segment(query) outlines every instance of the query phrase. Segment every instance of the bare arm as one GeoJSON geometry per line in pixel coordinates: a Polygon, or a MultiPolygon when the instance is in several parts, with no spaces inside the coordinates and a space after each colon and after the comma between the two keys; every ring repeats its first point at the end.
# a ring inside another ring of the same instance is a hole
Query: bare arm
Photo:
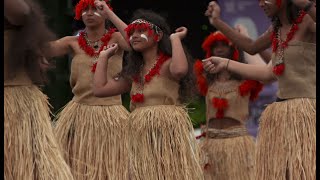
{"type": "Polygon", "coordinates": [[[27,3],[23,0],[4,0],[4,15],[11,24],[16,25],[22,25],[26,22],[25,19],[30,13],[30,8],[27,3]]]}
{"type": "Polygon", "coordinates": [[[240,75],[244,78],[246,79],[250,79],[260,81],[266,83],[276,80],[274,74],[273,76],[271,60],[268,65],[260,65],[246,64],[238,62],[224,58],[216,57],[211,57],[204,60],[203,61],[205,70],[211,73],[217,73],[221,71],[222,70],[227,68],[227,70],[240,75]],[[227,66],[228,63],[228,67],[227,66]]]}
{"type": "Polygon", "coordinates": [[[65,37],[64,37],[55,41],[50,42],[49,45],[50,45],[49,52],[47,53],[49,57],[47,58],[62,56],[67,54],[73,51],[70,45],[73,39],[77,37],[71,36],[67,36],[65,37]]]}
{"type": "Polygon", "coordinates": [[[244,57],[245,61],[249,64],[264,65],[266,65],[266,63],[261,57],[259,54],[251,55],[245,52],[244,53],[244,57]]]}
{"type": "Polygon", "coordinates": [[[130,51],[131,49],[130,44],[125,40],[128,39],[125,29],[127,26],[127,24],[122,21],[114,12],[109,9],[105,1],[101,1],[97,0],[94,2],[97,8],[98,12],[104,16],[107,19],[111,21],[121,34],[123,36],[120,36],[116,39],[118,39],[118,43],[121,48],[127,51],[130,51]]]}
{"type": "Polygon", "coordinates": [[[119,77],[119,79],[108,78],[107,76],[108,58],[112,56],[115,52],[117,50],[118,46],[113,44],[115,46],[108,46],[108,49],[104,49],[104,50],[100,52],[100,56],[99,56],[97,65],[96,70],[94,75],[93,86],[93,92],[95,96],[100,97],[105,97],[117,95],[124,93],[129,91],[132,84],[123,78],[119,77]]]}
{"type": "Polygon", "coordinates": [[[180,80],[183,77],[187,74],[188,70],[188,61],[182,45],[181,40],[187,34],[187,30],[185,27],[181,27],[176,30],[176,33],[171,34],[170,37],[171,42],[172,46],[172,60],[169,66],[169,68],[170,72],[174,79],[180,80]]]}
{"type": "Polygon", "coordinates": [[[239,47],[248,53],[252,55],[253,55],[270,47],[271,46],[271,42],[270,38],[272,31],[272,27],[268,27],[270,28],[256,40],[255,41],[250,38],[243,35],[237,31],[236,31],[231,27],[223,21],[220,18],[220,8],[218,4],[216,2],[212,1],[209,5],[207,10],[206,11],[205,15],[208,16],[210,24],[212,25],[219,30],[232,41],[235,45],[239,47]]]}

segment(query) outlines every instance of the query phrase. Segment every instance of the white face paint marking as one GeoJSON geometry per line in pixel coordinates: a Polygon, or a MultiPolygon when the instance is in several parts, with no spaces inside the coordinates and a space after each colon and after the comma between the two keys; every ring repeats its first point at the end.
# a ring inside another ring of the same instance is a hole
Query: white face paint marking
{"type": "Polygon", "coordinates": [[[148,39],[146,35],[144,34],[139,35],[141,36],[141,38],[145,39],[148,43],[148,39]]]}
{"type": "Polygon", "coordinates": [[[266,0],[265,3],[266,4],[270,4],[270,5],[274,3],[271,2],[266,0]]]}
{"type": "Polygon", "coordinates": [[[82,14],[83,17],[87,12],[85,10],[82,14]]]}
{"type": "Polygon", "coordinates": [[[101,16],[98,12],[94,12],[93,14],[99,17],[101,17],[101,16]]]}
{"type": "Polygon", "coordinates": [[[134,36],[130,36],[129,40],[132,41],[133,37],[134,36]]]}

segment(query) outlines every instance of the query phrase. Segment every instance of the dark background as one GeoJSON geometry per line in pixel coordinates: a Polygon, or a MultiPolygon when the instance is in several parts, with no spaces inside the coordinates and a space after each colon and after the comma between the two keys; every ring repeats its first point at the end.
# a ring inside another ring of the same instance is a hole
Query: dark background
{"type": "MultiPolygon", "coordinates": [[[[145,0],[137,0],[133,1],[129,0],[115,0],[110,3],[115,13],[125,22],[128,23],[134,11],[140,8],[152,10],[160,14],[167,19],[172,31],[181,26],[184,26],[188,28],[188,35],[183,41],[194,58],[202,58],[204,54],[201,48],[201,44],[203,40],[214,28],[208,24],[207,18],[203,15],[209,1],[197,1],[193,3],[186,1],[177,1],[145,0]]],[[[59,38],[70,35],[73,35],[74,31],[83,28],[82,23],[74,20],[74,14],[73,9],[78,1],[74,0],[37,0],[42,6],[47,17],[48,26],[56,33],[59,38]]],[[[51,60],[55,64],[55,68],[48,72],[49,82],[43,89],[48,96],[50,102],[53,107],[53,114],[56,114],[66,103],[70,101],[73,97],[69,83],[70,67],[70,58],[66,56],[59,58],[55,58],[51,60]]],[[[201,107],[202,111],[193,112],[193,115],[198,116],[204,115],[204,103],[194,103],[192,106],[198,109],[201,107]]],[[[124,105],[128,108],[129,100],[128,96],[126,93],[123,97],[124,105]]],[[[204,120],[204,117],[199,118],[204,120]]]]}

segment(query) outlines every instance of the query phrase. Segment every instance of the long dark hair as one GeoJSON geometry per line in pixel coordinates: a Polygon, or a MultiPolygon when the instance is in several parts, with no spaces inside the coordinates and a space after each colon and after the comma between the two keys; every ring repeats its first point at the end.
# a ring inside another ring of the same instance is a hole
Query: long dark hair
{"type": "MultiPolygon", "coordinates": [[[[172,56],[172,47],[169,36],[170,36],[171,32],[170,28],[165,19],[165,18],[150,10],[138,9],[134,13],[132,18],[130,22],[137,19],[143,19],[151,22],[156,25],[161,29],[162,29],[163,35],[162,39],[158,43],[158,51],[159,51],[167,55],[172,56]]],[[[192,62],[193,58],[192,57],[184,45],[183,46],[184,50],[187,57],[188,62],[188,66],[189,66],[187,75],[180,80],[179,99],[182,102],[186,102],[192,98],[196,91],[194,84],[195,80],[193,75],[192,66],[192,62]]],[[[133,76],[140,73],[141,68],[144,64],[143,58],[141,53],[133,50],[126,55],[127,63],[124,67],[121,73],[122,76],[129,79],[133,76]]]]}
{"type": "MultiPolygon", "coordinates": [[[[296,19],[298,18],[299,14],[299,13],[301,9],[291,2],[291,0],[287,0],[286,4],[287,10],[287,18],[290,24],[293,24],[296,19]]],[[[272,23],[274,32],[277,32],[278,30],[282,25],[278,17],[279,16],[275,16],[271,18],[272,23]]],[[[314,2],[316,1],[310,0],[314,2]]]]}
{"type": "Polygon", "coordinates": [[[10,47],[9,46],[8,56],[10,59],[8,63],[8,72],[10,72],[7,77],[9,78],[14,78],[16,72],[24,68],[28,74],[34,84],[43,84],[46,79],[45,73],[40,67],[40,62],[42,58],[46,56],[46,54],[44,54],[49,47],[48,42],[55,39],[55,35],[49,30],[45,23],[45,17],[39,5],[31,0],[24,0],[29,5],[31,10],[30,14],[26,17],[24,25],[19,27],[15,28],[14,34],[11,38],[10,47]]]}
{"type": "MultiPolygon", "coordinates": [[[[219,74],[220,73],[214,74],[213,74],[206,72],[206,75],[208,83],[209,84],[213,83],[217,78],[219,74]]],[[[243,79],[240,75],[235,73],[229,72],[231,76],[230,79],[234,80],[238,80],[239,81],[243,80],[243,79]]],[[[239,57],[238,62],[243,63],[247,63],[244,61],[244,57],[243,50],[238,49],[239,53],[239,57]]],[[[232,58],[233,56],[234,50],[235,52],[235,47],[231,46],[233,47],[230,47],[230,53],[227,58],[233,60],[232,58]]]]}

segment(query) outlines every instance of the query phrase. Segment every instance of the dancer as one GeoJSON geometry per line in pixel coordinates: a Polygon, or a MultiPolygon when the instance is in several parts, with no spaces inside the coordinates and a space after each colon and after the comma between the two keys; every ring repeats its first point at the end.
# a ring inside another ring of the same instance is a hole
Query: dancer
{"type": "Polygon", "coordinates": [[[204,68],[211,73],[216,73],[224,69],[248,78],[266,82],[278,80],[279,85],[279,89],[277,93],[277,102],[273,103],[266,108],[260,119],[260,127],[257,142],[256,167],[256,174],[255,179],[280,179],[306,179],[311,180],[316,179],[316,115],[316,78],[315,74],[316,70],[316,28],[315,24],[316,18],[316,9],[315,5],[312,1],[302,0],[271,0],[269,1],[260,1],[259,3],[269,17],[273,19],[273,25],[262,35],[255,41],[236,33],[220,19],[220,7],[214,2],[210,2],[206,14],[209,18],[210,23],[220,30],[238,46],[248,52],[252,53],[257,52],[272,46],[273,51],[272,60],[267,66],[251,65],[242,64],[225,58],[215,57],[208,58],[204,64],[204,68]]]}
{"type": "Polygon", "coordinates": [[[187,35],[187,29],[183,27],[178,28],[175,33],[170,35],[170,30],[164,18],[151,11],[143,10],[139,10],[133,14],[132,23],[127,26],[111,11],[109,11],[104,3],[100,1],[96,1],[96,6],[102,8],[101,13],[110,18],[114,17],[114,23],[118,28],[121,22],[125,29],[119,29],[120,32],[126,32],[125,37],[127,37],[133,50],[128,55],[128,64],[121,73],[121,77],[117,80],[105,78],[106,70],[106,66],[108,66],[109,58],[116,50],[118,45],[114,45],[100,54],[97,67],[97,71],[94,78],[94,91],[97,96],[110,96],[123,93],[131,90],[131,102],[130,106],[131,112],[129,116],[130,158],[130,179],[161,179],[174,180],[178,179],[191,180],[196,180],[203,179],[198,159],[197,149],[193,135],[193,128],[189,117],[182,103],[188,98],[192,88],[192,68],[188,62],[190,58],[186,53],[180,41],[187,35]]]}
{"type": "MultiPolygon", "coordinates": [[[[67,36],[51,43],[51,56],[60,56],[68,53],[73,55],[71,67],[70,83],[74,97],[63,109],[56,117],[56,121],[55,134],[65,153],[65,158],[70,167],[75,179],[80,180],[101,180],[128,179],[128,171],[127,122],[128,112],[122,105],[121,95],[102,98],[95,97],[92,90],[93,78],[95,71],[97,58],[102,49],[109,44],[118,43],[121,47],[109,60],[108,72],[105,76],[112,79],[118,79],[118,73],[120,73],[122,68],[122,63],[123,49],[130,49],[129,45],[120,33],[109,27],[105,28],[106,24],[105,18],[97,11],[93,0],[80,0],[75,9],[75,18],[83,21],[86,27],[78,36],[67,36]]],[[[108,8],[111,8],[110,3],[108,8]]]]}
{"type": "Polygon", "coordinates": [[[4,25],[4,124],[4,178],[7,180],[15,180],[19,179],[28,180],[72,180],[73,178],[69,168],[63,158],[62,154],[54,136],[50,121],[50,110],[48,105],[47,96],[42,93],[38,86],[44,83],[44,68],[47,66],[42,66],[44,51],[48,47],[44,45],[55,37],[45,25],[44,19],[39,5],[32,1],[28,0],[5,0],[4,25]]]}
{"type": "MultiPolygon", "coordinates": [[[[262,89],[262,84],[256,81],[244,79],[238,75],[224,70],[216,74],[212,74],[204,71],[202,62],[198,59],[194,65],[194,70],[197,77],[197,83],[199,91],[202,95],[206,97],[206,117],[207,121],[206,126],[202,126],[202,134],[196,138],[205,137],[200,142],[202,165],[204,176],[206,180],[214,179],[233,180],[231,179],[244,180],[253,180],[254,171],[253,170],[254,166],[255,144],[254,139],[248,133],[245,126],[249,113],[249,101],[255,100],[262,89]]],[[[229,39],[220,32],[216,31],[208,36],[203,42],[202,47],[206,53],[206,57],[215,56],[227,58],[243,63],[245,61],[239,55],[238,49],[231,43],[229,39]]],[[[250,59],[252,64],[263,63],[262,59],[250,59]]]]}

